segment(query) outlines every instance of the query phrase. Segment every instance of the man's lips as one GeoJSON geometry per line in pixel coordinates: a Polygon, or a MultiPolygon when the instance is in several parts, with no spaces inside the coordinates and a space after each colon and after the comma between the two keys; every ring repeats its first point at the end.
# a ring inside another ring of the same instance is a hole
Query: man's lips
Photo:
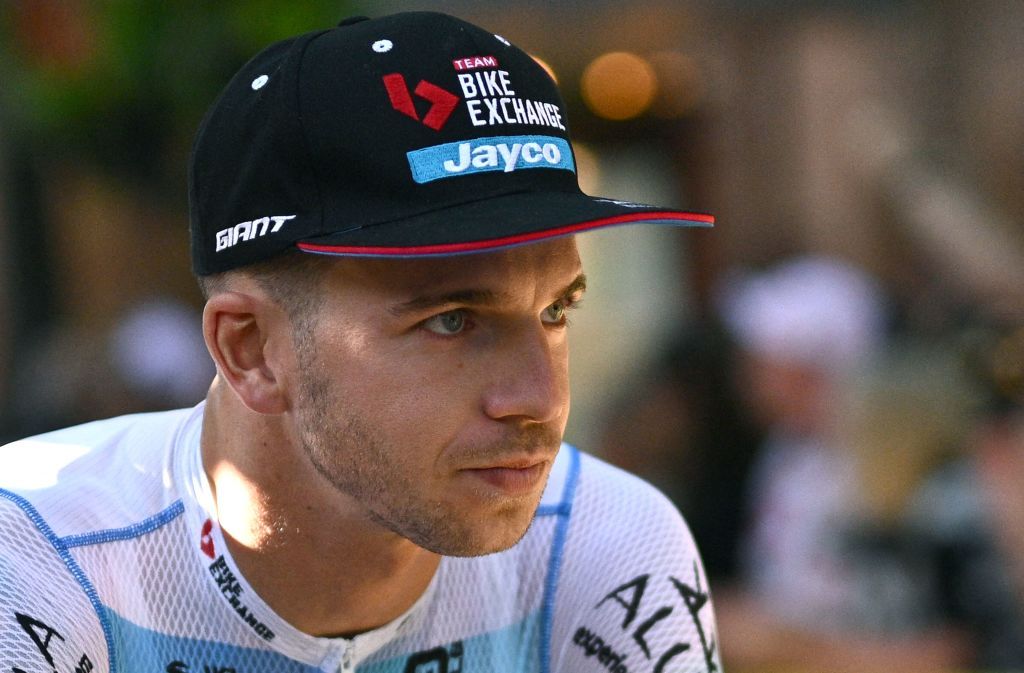
{"type": "Polygon", "coordinates": [[[534,491],[545,476],[551,459],[544,459],[531,458],[505,461],[499,462],[490,466],[463,469],[463,472],[486,483],[508,495],[523,495],[534,491]]]}

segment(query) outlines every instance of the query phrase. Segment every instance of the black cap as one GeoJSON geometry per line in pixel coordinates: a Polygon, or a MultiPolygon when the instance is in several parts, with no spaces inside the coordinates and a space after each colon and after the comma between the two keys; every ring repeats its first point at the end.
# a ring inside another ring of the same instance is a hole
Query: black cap
{"type": "Polygon", "coordinates": [[[201,276],[256,262],[293,247],[316,253],[368,256],[442,255],[481,251],[632,221],[691,226],[711,226],[713,216],[587,196],[579,188],[563,103],[551,77],[535,60],[500,36],[442,13],[414,12],[373,19],[351,18],[337,27],[277,42],[259,53],[234,76],[202,122],[193,147],[189,175],[193,269],[201,276]]]}

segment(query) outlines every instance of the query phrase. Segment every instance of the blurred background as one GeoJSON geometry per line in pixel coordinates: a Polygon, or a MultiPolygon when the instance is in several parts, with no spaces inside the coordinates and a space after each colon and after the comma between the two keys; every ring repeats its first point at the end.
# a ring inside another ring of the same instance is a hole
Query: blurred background
{"type": "Polygon", "coordinates": [[[573,322],[573,405],[567,439],[651,480],[677,503],[694,530],[713,584],[727,671],[1024,670],[1024,3],[1017,0],[818,0],[418,2],[272,1],[12,0],[0,4],[0,437],[6,439],[124,412],[192,405],[202,398],[213,370],[198,333],[200,296],[189,273],[185,171],[192,134],[212,99],[240,65],[269,41],[335,24],[342,16],[416,9],[446,10],[498,32],[546,63],[562,88],[574,133],[581,182],[588,193],[712,212],[719,220],[713,231],[634,227],[597,232],[578,238],[592,289],[573,322]]]}

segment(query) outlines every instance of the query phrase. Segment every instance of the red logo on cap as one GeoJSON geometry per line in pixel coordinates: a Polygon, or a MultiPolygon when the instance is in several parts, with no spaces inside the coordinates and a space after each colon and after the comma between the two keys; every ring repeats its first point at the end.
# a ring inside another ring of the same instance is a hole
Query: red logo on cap
{"type": "Polygon", "coordinates": [[[211,532],[212,534],[213,523],[211,519],[207,519],[203,525],[201,532],[200,548],[211,560],[215,555],[214,544],[211,532]]]}
{"type": "Polygon", "coordinates": [[[456,71],[463,71],[484,68],[498,68],[498,62],[496,57],[488,55],[486,56],[475,56],[462,58],[453,60],[453,66],[456,71]]]}
{"type": "Polygon", "coordinates": [[[422,80],[417,84],[414,94],[431,102],[432,106],[425,116],[420,120],[409,91],[404,76],[398,73],[393,73],[384,76],[383,81],[393,108],[435,130],[439,131],[446,123],[460,99],[457,95],[451,93],[432,83],[422,80]]]}

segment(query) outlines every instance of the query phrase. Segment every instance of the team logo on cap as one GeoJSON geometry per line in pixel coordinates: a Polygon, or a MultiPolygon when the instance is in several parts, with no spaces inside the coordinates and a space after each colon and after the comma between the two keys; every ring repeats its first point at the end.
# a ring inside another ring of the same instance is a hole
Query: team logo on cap
{"type": "Polygon", "coordinates": [[[436,85],[425,80],[421,80],[417,85],[413,93],[422,98],[431,102],[432,106],[425,116],[421,120],[414,105],[404,76],[398,73],[393,73],[383,76],[383,82],[393,108],[435,130],[439,131],[445,124],[460,100],[458,96],[436,85]]]}
{"type": "Polygon", "coordinates": [[[520,136],[502,136],[479,138],[433,146],[408,152],[407,156],[414,180],[420,184],[440,179],[492,171],[512,172],[517,170],[537,168],[549,168],[576,171],[570,146],[565,139],[551,136],[524,135],[520,136]]]}
{"type": "Polygon", "coordinates": [[[265,236],[269,233],[277,233],[287,221],[294,219],[297,215],[287,215],[283,216],[268,216],[239,223],[233,226],[218,231],[216,235],[216,252],[230,248],[242,242],[249,241],[265,236]]]}
{"type": "Polygon", "coordinates": [[[489,55],[483,55],[481,56],[475,56],[459,58],[452,61],[453,66],[456,71],[462,71],[473,70],[483,68],[497,68],[499,64],[495,56],[489,55]]]}
{"type": "Polygon", "coordinates": [[[519,94],[513,86],[511,71],[499,69],[497,59],[492,56],[473,56],[454,60],[453,64],[471,124],[475,126],[524,125],[541,125],[565,131],[562,111],[558,105],[519,94]]]}

